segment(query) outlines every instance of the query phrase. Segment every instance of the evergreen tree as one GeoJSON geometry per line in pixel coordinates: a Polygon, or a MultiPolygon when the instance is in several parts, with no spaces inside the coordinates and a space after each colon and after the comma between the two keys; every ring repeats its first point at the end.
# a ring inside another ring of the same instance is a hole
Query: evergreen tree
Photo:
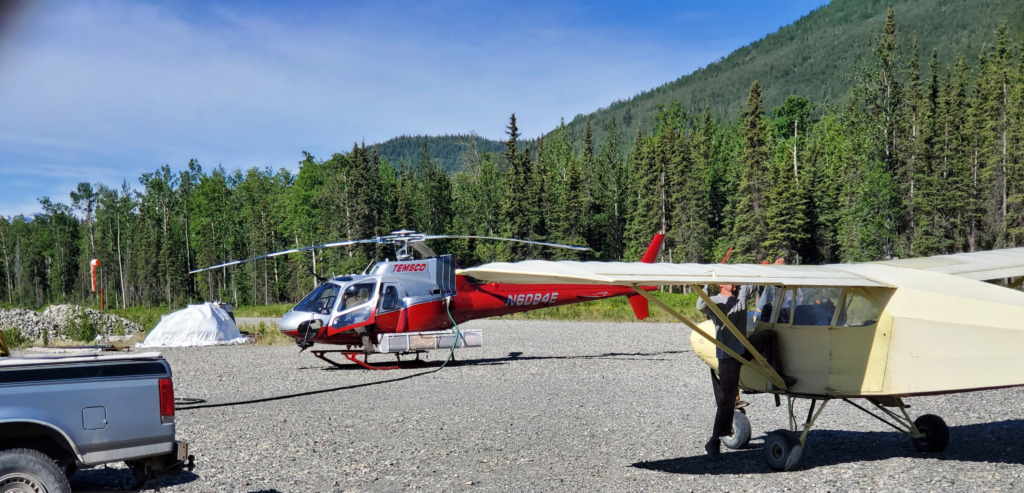
{"type": "Polygon", "coordinates": [[[937,51],[933,50],[929,65],[930,76],[926,86],[917,100],[918,108],[914,137],[914,169],[913,186],[916,194],[911,198],[912,210],[911,218],[914,222],[912,246],[913,253],[917,255],[932,255],[944,252],[947,247],[943,238],[944,220],[940,210],[945,169],[939,157],[941,150],[936,140],[939,105],[939,72],[937,51]]]}
{"type": "Polygon", "coordinates": [[[659,208],[660,196],[658,192],[660,177],[655,159],[651,136],[646,138],[638,131],[630,158],[631,168],[628,204],[628,221],[625,234],[625,251],[623,256],[625,261],[638,261],[645,251],[653,234],[661,230],[661,214],[659,208]]]}
{"type": "Polygon", "coordinates": [[[629,172],[622,160],[619,145],[620,137],[617,122],[613,119],[607,123],[607,137],[594,164],[597,169],[597,182],[594,186],[602,192],[602,206],[604,216],[600,226],[595,224],[595,230],[604,233],[599,243],[590,247],[599,249],[601,260],[621,260],[623,253],[623,238],[627,206],[629,172]]]}
{"type": "Polygon", "coordinates": [[[402,160],[399,165],[398,179],[396,187],[395,210],[395,228],[402,230],[417,230],[417,222],[418,208],[416,202],[417,196],[416,185],[416,181],[411,168],[402,160]]]}
{"type": "Polygon", "coordinates": [[[1009,105],[1010,107],[1007,128],[1007,146],[1009,150],[1005,180],[1007,189],[1006,208],[1003,229],[1007,234],[1004,243],[1005,247],[1018,247],[1024,245],[1024,35],[1022,38],[1019,53],[1016,78],[1012,80],[1013,85],[1012,89],[1008,91],[1011,96],[1009,105]]]}
{"type": "Polygon", "coordinates": [[[756,80],[751,87],[746,110],[742,113],[743,127],[743,146],[740,160],[741,172],[739,186],[734,202],[735,206],[733,210],[735,217],[732,235],[734,239],[735,249],[731,260],[738,263],[755,263],[767,258],[765,247],[768,236],[764,205],[764,195],[768,179],[769,159],[766,140],[768,136],[768,127],[764,118],[759,84],[756,80]]]}
{"type": "MultiPolygon", "coordinates": [[[[531,167],[526,157],[521,154],[517,147],[517,140],[520,135],[516,122],[515,114],[513,112],[506,132],[509,136],[503,157],[508,166],[505,195],[501,214],[502,236],[519,239],[529,239],[532,235],[532,222],[530,216],[530,201],[529,195],[532,184],[530,178],[531,167]]],[[[504,261],[514,261],[526,259],[529,251],[523,244],[510,242],[502,242],[497,249],[498,259],[504,261]]]]}

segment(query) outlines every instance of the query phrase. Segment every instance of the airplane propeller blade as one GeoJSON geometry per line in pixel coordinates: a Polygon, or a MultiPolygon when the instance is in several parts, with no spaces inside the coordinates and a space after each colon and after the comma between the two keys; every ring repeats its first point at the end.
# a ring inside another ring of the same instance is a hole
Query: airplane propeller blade
{"type": "Polygon", "coordinates": [[[462,238],[481,239],[516,242],[568,249],[580,251],[588,251],[592,249],[585,247],[575,246],[560,244],[541,242],[526,240],[507,238],[465,235],[423,235],[422,240],[453,238],[462,238]]]}
{"type": "Polygon", "coordinates": [[[351,245],[355,244],[374,243],[382,243],[378,238],[373,239],[353,240],[337,242],[292,249],[272,253],[247,259],[232,261],[204,268],[190,271],[189,274],[193,274],[206,271],[240,264],[244,263],[288,254],[316,249],[351,245]]]}

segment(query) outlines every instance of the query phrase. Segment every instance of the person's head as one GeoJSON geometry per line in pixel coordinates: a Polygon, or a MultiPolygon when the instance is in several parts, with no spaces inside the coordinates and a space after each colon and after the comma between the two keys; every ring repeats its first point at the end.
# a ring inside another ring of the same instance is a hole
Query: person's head
{"type": "Polygon", "coordinates": [[[719,294],[723,296],[730,297],[734,296],[736,285],[722,284],[719,287],[719,294]]]}

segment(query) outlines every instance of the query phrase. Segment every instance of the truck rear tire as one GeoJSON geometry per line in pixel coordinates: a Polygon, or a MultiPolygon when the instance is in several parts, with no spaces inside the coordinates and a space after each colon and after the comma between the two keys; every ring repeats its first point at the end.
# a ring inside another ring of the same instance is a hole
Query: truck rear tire
{"type": "Polygon", "coordinates": [[[71,489],[65,476],[55,462],[46,455],[38,451],[29,449],[11,449],[0,451],[0,493],[11,491],[26,491],[36,493],[71,493],[71,489]]]}

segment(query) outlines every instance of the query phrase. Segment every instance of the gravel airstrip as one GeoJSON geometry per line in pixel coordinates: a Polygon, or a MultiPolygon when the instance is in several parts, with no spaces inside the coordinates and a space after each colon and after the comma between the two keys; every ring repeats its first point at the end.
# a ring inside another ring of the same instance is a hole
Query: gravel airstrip
{"type": "MultiPolygon", "coordinates": [[[[293,346],[243,346],[169,349],[162,351],[173,367],[176,396],[217,403],[367,383],[376,385],[250,405],[177,411],[178,438],[189,441],[198,465],[193,472],[158,481],[161,492],[459,491],[1024,491],[1024,388],[909,399],[914,415],[930,413],[942,416],[952,429],[949,449],[931,456],[916,452],[909,439],[845,403],[830,403],[809,437],[801,469],[787,473],[772,472],[765,464],[760,446],[765,433],[786,426],[786,413],[767,395],[745,396],[754,437],[748,450],[727,451],[725,463],[708,463],[702,449],[710,430],[714,406],[708,369],[691,353],[688,329],[676,324],[632,323],[581,323],[489,320],[470,322],[463,327],[484,329],[484,348],[457,350],[459,365],[417,376],[432,367],[384,371],[334,368],[293,346]]],[[[116,488],[131,478],[123,463],[80,472],[71,478],[76,491],[116,488]]],[[[427,358],[438,364],[447,354],[437,350],[427,358]]]]}

